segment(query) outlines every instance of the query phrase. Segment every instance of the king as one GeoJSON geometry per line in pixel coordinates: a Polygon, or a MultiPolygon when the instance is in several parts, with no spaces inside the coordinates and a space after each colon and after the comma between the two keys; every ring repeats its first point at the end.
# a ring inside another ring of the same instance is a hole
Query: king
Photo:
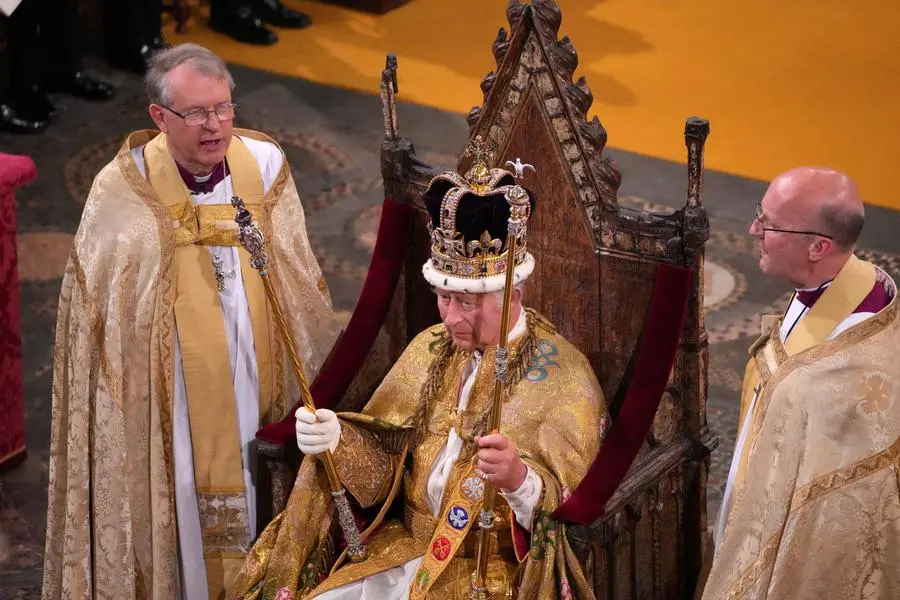
{"type": "Polygon", "coordinates": [[[434,178],[423,199],[430,215],[431,255],[423,267],[423,276],[432,287],[442,322],[422,332],[412,341],[359,414],[301,408],[296,411],[297,443],[305,455],[287,506],[259,536],[228,596],[245,600],[311,598],[335,600],[470,598],[477,570],[483,598],[594,598],[567,540],[565,525],[552,519],[552,512],[581,480],[598,452],[609,417],[600,385],[587,359],[538,313],[523,306],[524,286],[536,263],[526,246],[526,224],[535,207],[535,195],[519,184],[516,173],[488,166],[485,148],[475,144],[473,166],[464,176],[451,171],[434,178]],[[362,561],[345,561],[319,456],[329,449],[343,484],[353,500],[356,519],[361,523],[369,557],[362,561]],[[501,397],[499,428],[491,427],[495,397],[501,397]],[[487,540],[486,568],[479,567],[480,538],[487,540]],[[503,394],[491,396],[498,384],[503,394]]]}

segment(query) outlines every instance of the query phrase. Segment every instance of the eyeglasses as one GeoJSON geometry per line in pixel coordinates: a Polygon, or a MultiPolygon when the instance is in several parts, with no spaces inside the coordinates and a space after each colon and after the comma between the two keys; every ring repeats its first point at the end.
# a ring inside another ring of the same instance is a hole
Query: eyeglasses
{"type": "Polygon", "coordinates": [[[834,240],[832,236],[818,232],[801,230],[792,230],[782,229],[764,226],[762,220],[762,210],[761,203],[758,203],[756,207],[756,221],[760,224],[760,229],[764,232],[775,232],[791,234],[814,235],[824,237],[830,240],[834,240]]]}
{"type": "Polygon", "coordinates": [[[207,123],[210,117],[214,114],[220,122],[225,122],[233,120],[239,104],[232,102],[217,105],[214,109],[195,108],[183,114],[165,105],[159,105],[165,109],[184,120],[185,124],[192,127],[201,126],[207,123]]]}

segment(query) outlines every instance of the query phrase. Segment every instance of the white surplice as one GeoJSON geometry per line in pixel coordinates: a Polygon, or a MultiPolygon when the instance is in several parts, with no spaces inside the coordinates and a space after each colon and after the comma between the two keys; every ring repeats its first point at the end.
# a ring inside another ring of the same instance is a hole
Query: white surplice
{"type": "MultiPolygon", "coordinates": [[[[249,447],[259,428],[259,396],[257,366],[250,315],[236,247],[209,246],[210,258],[219,257],[225,276],[225,289],[219,293],[226,333],[231,367],[242,451],[243,471],[247,498],[248,518],[251,540],[256,538],[256,493],[250,469],[254,466],[249,447]]],[[[182,581],[182,599],[187,600],[204,599],[208,597],[198,504],[196,495],[188,405],[183,373],[181,352],[176,330],[174,365],[174,390],[173,425],[175,476],[175,493],[182,581]]],[[[259,167],[265,194],[269,191],[282,167],[283,157],[279,149],[271,143],[240,137],[256,160],[259,167]]],[[[234,191],[230,175],[215,186],[210,193],[192,195],[195,204],[229,204],[234,191]]],[[[138,169],[146,177],[142,146],[130,151],[138,169]]],[[[207,178],[196,178],[199,183],[207,178]]]]}
{"type": "MultiPolygon", "coordinates": [[[[402,565],[334,589],[317,596],[317,600],[404,600],[408,598],[410,584],[423,557],[418,557],[402,565]]],[[[463,442],[455,428],[451,428],[446,445],[433,464],[427,484],[426,500],[433,516],[437,518],[442,502],[446,483],[463,447],[463,442]]],[[[520,488],[510,493],[500,492],[515,514],[517,522],[526,530],[530,530],[533,511],[542,492],[542,480],[532,469],[528,468],[526,478],[520,488]]],[[[476,351],[463,376],[463,384],[459,395],[458,410],[463,411],[467,406],[482,357],[481,353],[476,351]]],[[[524,334],[527,328],[524,309],[509,335],[510,342],[524,334]]]]}

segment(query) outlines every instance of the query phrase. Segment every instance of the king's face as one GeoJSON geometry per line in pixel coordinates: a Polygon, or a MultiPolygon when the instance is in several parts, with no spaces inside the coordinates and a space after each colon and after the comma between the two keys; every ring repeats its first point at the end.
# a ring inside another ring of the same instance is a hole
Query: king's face
{"type": "MultiPolygon", "coordinates": [[[[443,323],[456,346],[465,349],[481,349],[499,344],[502,318],[502,294],[471,294],[440,290],[435,290],[439,312],[443,323]]],[[[518,291],[514,295],[509,326],[513,325],[520,309],[518,304],[520,297],[518,291]]]]}

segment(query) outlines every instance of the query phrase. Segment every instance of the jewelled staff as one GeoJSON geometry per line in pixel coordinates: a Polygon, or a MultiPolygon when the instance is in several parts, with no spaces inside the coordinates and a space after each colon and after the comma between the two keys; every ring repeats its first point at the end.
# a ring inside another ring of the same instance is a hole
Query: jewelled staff
{"type": "MultiPolygon", "coordinates": [[[[495,376],[490,417],[488,428],[491,433],[500,431],[504,387],[507,381],[508,361],[508,335],[516,251],[519,240],[525,236],[526,224],[530,211],[529,195],[520,185],[514,185],[506,193],[506,199],[510,206],[510,216],[508,222],[507,249],[507,259],[499,341],[495,362],[495,376]]],[[[479,528],[476,561],[476,569],[473,575],[469,598],[473,600],[489,600],[489,595],[486,579],[490,550],[490,534],[495,522],[494,508],[495,490],[493,485],[489,480],[485,480],[483,505],[480,512],[478,524],[479,528]]],[[[522,178],[525,167],[534,170],[533,165],[523,164],[518,158],[515,163],[507,162],[514,166],[516,179],[522,178]]]]}
{"type": "MultiPolygon", "coordinates": [[[[267,274],[268,257],[264,247],[264,237],[259,229],[253,224],[252,216],[239,197],[233,196],[231,202],[236,210],[235,220],[239,228],[238,239],[250,255],[250,265],[257,270],[263,281],[265,292],[290,356],[293,370],[299,384],[301,399],[305,407],[314,414],[316,410],[311,394],[309,385],[290,334],[288,326],[267,274]]],[[[339,523],[347,542],[347,551],[351,562],[363,562],[367,556],[367,548],[363,543],[352,514],[350,506],[336,470],[331,451],[326,449],[322,457],[331,493],[337,510],[339,523]]]]}

